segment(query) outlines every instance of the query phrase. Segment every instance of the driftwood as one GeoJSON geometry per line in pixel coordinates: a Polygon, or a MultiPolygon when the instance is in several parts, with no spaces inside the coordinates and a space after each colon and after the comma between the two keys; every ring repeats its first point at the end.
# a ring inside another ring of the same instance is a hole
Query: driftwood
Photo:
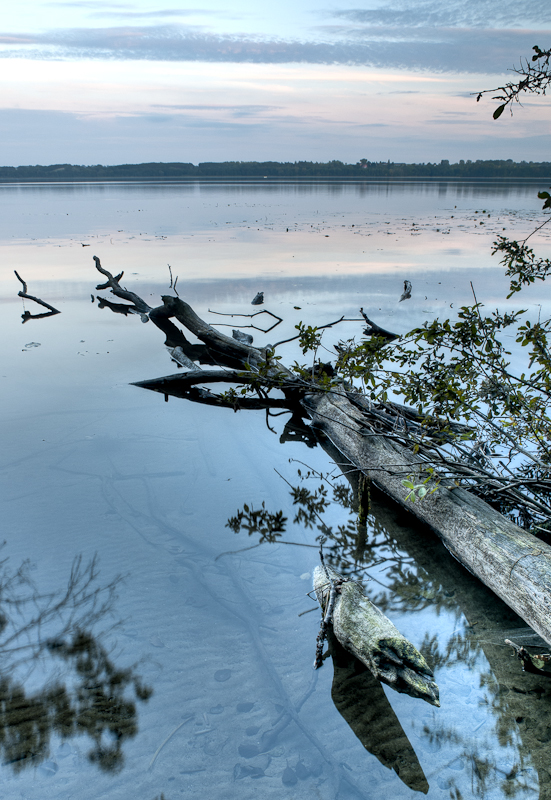
{"type": "Polygon", "coordinates": [[[27,284],[15,269],[14,273],[23,286],[23,290],[18,292],[18,296],[24,299],[31,300],[48,309],[48,311],[37,314],[32,314],[26,309],[22,315],[23,324],[31,319],[40,319],[56,315],[62,312],[40,298],[28,294],[28,289],[27,284]]]}
{"type": "Polygon", "coordinates": [[[433,679],[433,673],[424,658],[383,613],[364,595],[358,582],[346,579],[328,566],[318,566],[314,571],[313,582],[316,595],[324,614],[330,601],[331,590],[338,585],[336,601],[332,612],[332,629],[340,644],[366,666],[375,677],[399,692],[423,699],[435,706],[440,706],[438,688],[433,679]]]}
{"type": "Polygon", "coordinates": [[[389,331],[381,327],[370,319],[367,316],[362,308],[360,308],[360,313],[367,324],[367,326],[364,330],[364,335],[371,337],[378,337],[388,341],[392,341],[399,338],[398,334],[389,331]]]}
{"type": "MultiPolygon", "coordinates": [[[[327,437],[348,462],[383,491],[434,531],[457,560],[491,589],[547,642],[551,645],[551,547],[511,522],[482,500],[466,490],[441,482],[436,492],[415,503],[406,499],[409,492],[401,482],[407,475],[414,475],[414,481],[421,482],[427,477],[427,462],[398,442],[396,437],[373,431],[368,421],[373,411],[363,396],[343,388],[328,391],[315,382],[298,377],[272,357],[273,349],[249,346],[221,333],[201,319],[189,305],[179,298],[163,296],[163,305],[153,310],[136,295],[119,286],[120,275],[115,278],[95,258],[96,266],[108,281],[99,288],[110,288],[115,295],[132,303],[134,312],[152,321],[166,333],[168,346],[180,346],[191,360],[231,368],[205,372],[203,381],[248,384],[256,390],[263,408],[270,407],[266,392],[275,386],[283,392],[286,407],[295,411],[299,404],[312,421],[314,430],[319,438],[327,437]],[[201,341],[202,345],[191,345],[171,320],[176,319],[201,341]]],[[[213,402],[236,408],[242,402],[213,395],[204,397],[196,386],[200,382],[200,372],[190,370],[177,375],[138,384],[159,391],[205,402],[213,402]]]]}

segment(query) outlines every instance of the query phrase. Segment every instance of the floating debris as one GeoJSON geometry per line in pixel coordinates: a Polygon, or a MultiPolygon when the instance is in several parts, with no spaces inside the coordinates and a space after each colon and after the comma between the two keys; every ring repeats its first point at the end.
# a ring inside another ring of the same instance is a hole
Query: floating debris
{"type": "Polygon", "coordinates": [[[399,302],[411,298],[412,285],[410,281],[406,280],[404,282],[404,291],[401,296],[399,302]]]}

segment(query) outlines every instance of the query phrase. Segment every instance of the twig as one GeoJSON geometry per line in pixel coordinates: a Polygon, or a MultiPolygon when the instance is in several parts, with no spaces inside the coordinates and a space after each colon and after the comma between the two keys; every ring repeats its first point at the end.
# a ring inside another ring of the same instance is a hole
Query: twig
{"type": "Polygon", "coordinates": [[[18,295],[21,296],[27,296],[27,292],[28,288],[26,283],[20,276],[16,270],[14,270],[14,273],[23,286],[23,292],[19,292],[18,295]]]}
{"type": "Polygon", "coordinates": [[[384,329],[369,319],[365,313],[363,307],[359,309],[361,314],[369,328],[364,330],[364,334],[367,335],[376,336],[387,339],[389,342],[399,338],[399,335],[384,329]]]}
{"type": "Polygon", "coordinates": [[[100,273],[107,277],[107,281],[103,284],[97,286],[96,290],[102,290],[110,288],[112,293],[116,296],[129,301],[133,305],[128,308],[132,313],[136,313],[141,316],[143,322],[148,321],[148,315],[152,308],[140,297],[135,293],[122,288],[119,283],[123,275],[123,271],[115,277],[107,270],[101,266],[99,257],[93,256],[96,268],[100,273]]]}
{"type": "Polygon", "coordinates": [[[191,714],[172,731],[165,739],[157,749],[150,762],[148,769],[151,770],[158,756],[162,749],[174,735],[181,727],[192,719],[193,719],[195,715],[191,714]]]}
{"type": "MultiPolygon", "coordinates": [[[[241,328],[251,328],[264,333],[268,333],[280,324],[284,320],[266,309],[250,314],[217,312],[208,308],[208,312],[217,315],[230,316],[230,318],[237,317],[253,318],[262,314],[267,314],[277,320],[272,326],[267,329],[263,329],[258,327],[253,324],[238,326],[241,328]]],[[[232,327],[232,324],[228,323],[220,323],[220,327],[232,327]]]]}
{"type": "Polygon", "coordinates": [[[174,290],[174,291],[179,298],[178,290],[177,292],[176,286],[178,279],[179,276],[178,275],[174,281],[171,268],[171,265],[167,264],[169,270],[170,278],[170,284],[169,288],[174,290]]]}
{"type": "Polygon", "coordinates": [[[319,606],[317,604],[316,606],[304,611],[299,613],[298,616],[299,617],[300,617],[318,609],[319,606]]]}
{"type": "Polygon", "coordinates": [[[327,634],[328,628],[332,621],[333,613],[337,597],[340,590],[340,584],[332,579],[326,567],[323,554],[323,544],[327,539],[321,536],[319,550],[320,560],[330,587],[330,593],[327,607],[322,615],[322,620],[316,642],[316,651],[314,665],[314,669],[321,667],[323,663],[323,647],[327,634]]]}
{"type": "MultiPolygon", "coordinates": [[[[362,321],[357,318],[346,318],[342,316],[333,322],[324,325],[316,326],[316,330],[321,330],[327,328],[333,327],[341,322],[351,322],[362,321]]],[[[296,340],[300,338],[300,334],[299,334],[291,338],[277,342],[276,344],[271,347],[274,349],[283,344],[291,342],[296,340]]]]}
{"type": "Polygon", "coordinates": [[[522,245],[524,246],[530,237],[532,236],[551,221],[551,217],[549,215],[542,224],[537,227],[523,240],[522,245]]]}
{"type": "Polygon", "coordinates": [[[270,543],[271,544],[296,546],[316,549],[316,545],[305,543],[288,541],[278,539],[272,542],[266,539],[256,544],[236,550],[221,552],[214,560],[215,562],[225,556],[238,554],[250,550],[254,549],[264,544],[270,543]]]}

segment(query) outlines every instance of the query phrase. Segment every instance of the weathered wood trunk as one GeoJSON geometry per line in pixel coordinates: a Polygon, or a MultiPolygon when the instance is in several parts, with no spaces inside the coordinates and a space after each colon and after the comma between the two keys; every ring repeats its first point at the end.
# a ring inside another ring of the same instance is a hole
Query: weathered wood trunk
{"type": "Polygon", "coordinates": [[[315,592],[323,611],[327,608],[331,587],[327,577],[340,585],[332,616],[333,631],[340,644],[362,662],[376,678],[397,691],[421,698],[436,706],[440,706],[438,688],[433,679],[433,673],[424,658],[410,642],[402,635],[388,618],[365,596],[357,582],[346,579],[330,567],[317,566],[314,571],[313,583],[315,592]]]}
{"type": "MultiPolygon", "coordinates": [[[[283,391],[288,408],[300,401],[320,435],[325,435],[343,456],[383,491],[435,531],[455,558],[493,591],[551,646],[551,547],[512,523],[479,498],[465,490],[440,484],[437,491],[414,504],[406,500],[408,492],[401,482],[408,473],[425,477],[427,463],[383,433],[372,433],[367,428],[361,407],[366,402],[362,395],[345,392],[309,393],[310,386],[277,361],[271,360],[271,352],[244,344],[222,334],[202,320],[187,303],[178,298],[163,296],[163,306],[153,309],[138,296],[122,288],[119,283],[122,274],[115,277],[101,266],[98,258],[94,257],[96,268],[108,279],[97,290],[109,288],[115,295],[132,303],[129,309],[146,321],[150,319],[164,331],[171,347],[181,346],[186,356],[211,364],[224,365],[238,371],[205,371],[202,382],[239,382],[266,389],[277,387],[283,391]],[[175,317],[204,344],[192,346],[170,320],[175,317]]],[[[189,392],[190,387],[201,382],[200,376],[193,370],[179,375],[137,384],[163,393],[189,397],[200,402],[225,402],[189,392]],[[177,385],[183,383],[188,395],[177,385]]],[[[262,398],[261,406],[267,408],[271,403],[262,398]]],[[[247,405],[245,401],[239,401],[233,408],[247,405]]],[[[259,407],[257,401],[249,407],[259,407]]]]}
{"type": "Polygon", "coordinates": [[[304,398],[303,403],[317,431],[327,436],[336,448],[378,487],[432,529],[458,561],[483,582],[521,617],[547,642],[551,644],[551,547],[512,523],[479,498],[460,488],[447,488],[441,483],[436,492],[414,503],[405,499],[408,491],[401,482],[407,473],[422,476],[427,464],[408,450],[384,435],[373,435],[365,429],[361,409],[345,396],[335,394],[313,395],[304,398]]]}

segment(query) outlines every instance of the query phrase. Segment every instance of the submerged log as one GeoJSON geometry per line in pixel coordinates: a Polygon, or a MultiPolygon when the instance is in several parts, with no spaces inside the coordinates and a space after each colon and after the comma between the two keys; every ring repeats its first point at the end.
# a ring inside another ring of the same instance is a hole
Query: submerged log
{"type": "Polygon", "coordinates": [[[342,646],[366,666],[376,678],[399,692],[423,699],[435,706],[440,706],[438,688],[433,679],[434,675],[424,658],[383,613],[364,595],[360,586],[357,582],[346,579],[330,567],[317,566],[314,572],[313,583],[317,598],[324,613],[329,602],[331,587],[328,577],[339,587],[332,615],[332,626],[334,634],[342,646]]]}
{"type": "Polygon", "coordinates": [[[340,453],[378,487],[434,531],[457,560],[484,583],[508,605],[547,642],[551,645],[551,547],[511,522],[481,499],[459,487],[440,484],[435,492],[414,503],[406,499],[409,490],[403,486],[402,479],[409,473],[424,480],[427,463],[403,446],[386,436],[369,433],[356,395],[349,397],[333,394],[307,396],[302,402],[319,434],[327,436],[340,453]]]}

